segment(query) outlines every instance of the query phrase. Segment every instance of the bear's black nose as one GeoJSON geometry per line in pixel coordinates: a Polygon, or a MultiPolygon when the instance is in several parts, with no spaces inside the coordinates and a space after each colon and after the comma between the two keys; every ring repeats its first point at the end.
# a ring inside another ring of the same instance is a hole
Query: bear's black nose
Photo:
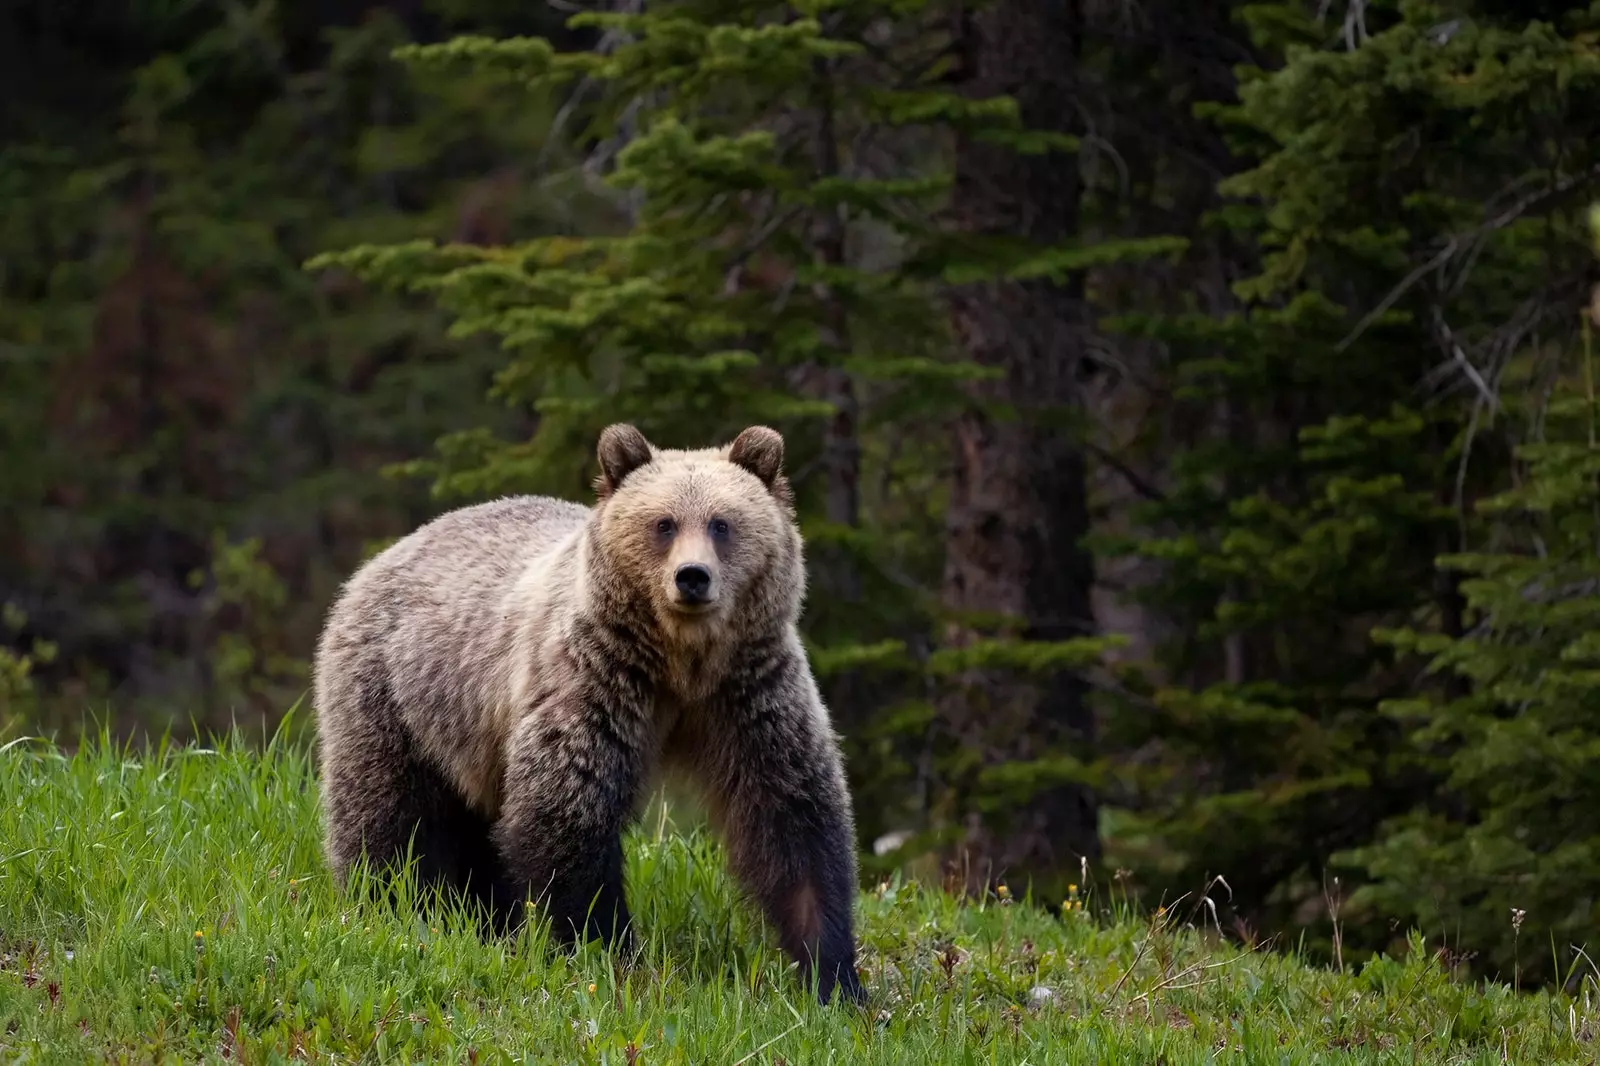
{"type": "Polygon", "coordinates": [[[675,573],[676,585],[686,603],[700,603],[705,601],[710,591],[712,576],[708,568],[703,565],[695,563],[688,563],[680,566],[675,573]]]}

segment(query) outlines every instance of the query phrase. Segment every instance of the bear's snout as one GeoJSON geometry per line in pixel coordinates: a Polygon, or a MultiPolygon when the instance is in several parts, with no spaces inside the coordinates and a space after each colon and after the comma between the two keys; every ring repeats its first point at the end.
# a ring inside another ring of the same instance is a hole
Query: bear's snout
{"type": "Polygon", "coordinates": [[[712,601],[712,574],[709,568],[699,563],[684,563],[675,570],[675,583],[680,603],[687,606],[700,606],[712,601]]]}

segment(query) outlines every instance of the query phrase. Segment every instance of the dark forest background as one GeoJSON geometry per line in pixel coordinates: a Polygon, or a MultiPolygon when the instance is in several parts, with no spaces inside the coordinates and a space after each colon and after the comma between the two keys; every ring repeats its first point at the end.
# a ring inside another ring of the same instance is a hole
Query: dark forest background
{"type": "Polygon", "coordinates": [[[594,436],[607,421],[632,420],[661,445],[707,445],[760,421],[785,433],[812,563],[806,637],[848,750],[866,860],[979,892],[1030,885],[1042,906],[1082,889],[1183,905],[1246,942],[1277,935],[1347,965],[1421,930],[1464,971],[1528,983],[1570,980],[1600,925],[1600,461],[1590,310],[1598,266],[1589,213],[1600,171],[1600,4],[1205,0],[625,0],[600,8],[509,0],[5,0],[0,37],[0,729],[179,736],[277,721],[306,695],[308,655],[330,595],[365,554],[445,508],[512,491],[589,498],[594,436]]]}

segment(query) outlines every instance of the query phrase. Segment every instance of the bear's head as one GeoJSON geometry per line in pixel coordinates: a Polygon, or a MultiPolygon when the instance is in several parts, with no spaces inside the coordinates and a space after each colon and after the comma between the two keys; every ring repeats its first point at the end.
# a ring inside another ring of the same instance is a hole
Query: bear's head
{"type": "Polygon", "coordinates": [[[602,431],[597,450],[600,473],[596,481],[598,546],[612,580],[622,584],[630,600],[647,602],[661,629],[669,635],[704,638],[728,631],[749,634],[796,619],[804,591],[802,547],[789,487],[783,473],[784,441],[776,431],[763,426],[748,427],[728,446],[693,450],[657,449],[632,425],[613,425],[602,431]]]}

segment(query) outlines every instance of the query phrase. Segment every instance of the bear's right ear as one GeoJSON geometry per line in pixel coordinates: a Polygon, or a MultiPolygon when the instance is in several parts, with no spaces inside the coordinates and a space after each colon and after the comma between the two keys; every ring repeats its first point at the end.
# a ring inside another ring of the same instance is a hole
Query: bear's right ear
{"type": "Polygon", "coordinates": [[[654,452],[648,441],[638,429],[629,424],[613,424],[602,431],[597,445],[597,456],[601,472],[595,481],[594,486],[598,499],[605,499],[619,488],[627,476],[653,460],[654,452]]]}

